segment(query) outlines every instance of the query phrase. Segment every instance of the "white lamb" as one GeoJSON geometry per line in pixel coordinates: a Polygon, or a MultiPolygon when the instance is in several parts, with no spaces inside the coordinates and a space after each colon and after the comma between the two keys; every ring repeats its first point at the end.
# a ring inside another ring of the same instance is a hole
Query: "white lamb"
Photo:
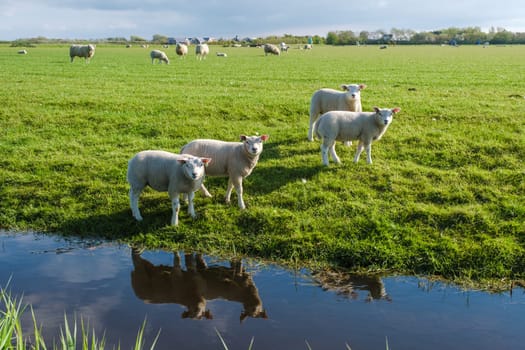
{"type": "Polygon", "coordinates": [[[194,192],[200,188],[205,176],[205,166],[212,160],[209,158],[201,158],[185,154],[181,155],[162,151],[143,151],[136,154],[128,163],[127,178],[130,185],[129,196],[132,215],[137,221],[143,220],[138,207],[138,202],[140,195],[144,188],[148,185],[155,190],[164,192],[167,191],[172,203],[172,212],[171,225],[178,225],[178,215],[180,208],[180,203],[179,198],[181,193],[187,194],[188,200],[188,212],[194,219],[196,216],[193,203],[194,192]]]}
{"type": "Polygon", "coordinates": [[[313,127],[320,115],[327,112],[336,110],[361,112],[362,108],[360,95],[360,91],[366,88],[366,84],[342,84],[341,87],[344,91],[340,91],[326,88],[318,90],[312,95],[310,107],[310,117],[308,135],[308,140],[313,142],[313,127]]]}
{"type": "Polygon", "coordinates": [[[197,44],[195,54],[196,52],[196,57],[200,60],[205,59],[206,57],[209,53],[209,46],[206,44],[197,44]]]}
{"type": "MultiPolygon", "coordinates": [[[[240,135],[241,142],[229,142],[214,140],[201,139],[192,141],[184,146],[180,152],[202,157],[209,157],[213,159],[206,169],[206,175],[211,176],[228,176],[229,180],[225,198],[226,203],[229,203],[233,187],[235,187],[238,198],[238,205],[241,210],[246,208],[243,198],[243,190],[242,183],[244,178],[250,175],[257,163],[260,155],[263,149],[263,142],[269,139],[269,135],[255,136],[250,136],[240,135]]],[[[205,186],[201,184],[201,191],[206,197],[211,197],[205,186]]]]}
{"type": "Polygon", "coordinates": [[[169,64],[169,59],[167,55],[163,51],[159,50],[153,50],[150,52],[150,56],[152,60],[152,65],[153,63],[156,58],[161,65],[163,61],[164,62],[167,64],[169,64]]]}
{"type": "Polygon", "coordinates": [[[314,129],[317,136],[322,139],[321,152],[323,165],[329,166],[328,152],[330,151],[333,160],[339,164],[340,160],[335,151],[335,145],[336,141],[343,141],[360,140],[357,149],[353,162],[358,162],[360,155],[364,149],[366,149],[368,165],[372,163],[371,152],[371,145],[372,141],[379,140],[383,135],[392,121],[393,115],[399,112],[401,108],[385,109],[374,107],[375,112],[363,112],[331,111],[326,113],[321,116],[315,125],[314,129]]]}
{"type": "Polygon", "coordinates": [[[188,46],[185,44],[181,43],[177,43],[176,46],[175,50],[177,55],[180,56],[181,56],[181,58],[186,56],[188,52],[188,46]]]}
{"type": "Polygon", "coordinates": [[[70,62],[73,62],[75,56],[76,57],[81,57],[85,58],[86,63],[94,56],[95,52],[95,46],[90,44],[88,45],[72,45],[71,44],[69,53],[70,55],[70,62]]]}
{"type": "Polygon", "coordinates": [[[263,47],[265,54],[265,56],[269,54],[269,53],[275,55],[280,55],[280,49],[276,46],[272,44],[265,44],[263,47]]]}

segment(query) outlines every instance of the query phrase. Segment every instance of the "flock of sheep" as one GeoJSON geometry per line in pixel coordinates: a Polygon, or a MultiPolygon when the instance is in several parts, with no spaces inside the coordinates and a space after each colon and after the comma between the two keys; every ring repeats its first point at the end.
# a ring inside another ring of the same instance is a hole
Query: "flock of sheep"
{"type": "MultiPolygon", "coordinates": [[[[200,190],[207,197],[212,197],[203,183],[205,176],[229,177],[225,200],[228,204],[234,187],[237,193],[238,205],[241,210],[246,208],[243,198],[243,179],[251,174],[263,150],[263,143],[268,140],[269,135],[255,136],[240,135],[240,142],[231,142],[208,139],[200,139],[194,140],[183,146],[178,154],[155,150],[141,151],[128,161],[127,179],[130,186],[129,197],[133,217],[138,221],[142,220],[138,205],[138,200],[143,189],[148,185],[156,191],[168,192],[172,205],[171,225],[178,225],[178,217],[180,209],[180,194],[184,195],[188,202],[188,212],[191,217],[196,218],[193,201],[195,191],[200,190]]],[[[335,151],[335,141],[341,141],[349,146],[354,139],[359,141],[353,162],[358,162],[361,152],[366,149],[367,163],[371,164],[371,143],[381,138],[392,121],[393,115],[401,110],[397,107],[389,109],[374,107],[374,112],[362,112],[360,91],[367,86],[363,84],[342,85],[343,91],[328,89],[320,89],[312,95],[310,107],[310,124],[308,132],[308,140],[313,141],[313,133],[322,141],[321,150],[322,164],[329,166],[328,151],[336,163],[341,163],[335,151]]]]}
{"type": "MultiPolygon", "coordinates": [[[[72,63],[75,57],[85,58],[86,63],[95,55],[95,45],[90,44],[88,45],[70,45],[70,60],[72,63]]],[[[285,43],[281,43],[280,48],[272,44],[266,44],[262,47],[266,55],[271,54],[280,56],[281,50],[287,51],[289,47],[285,43]]],[[[156,49],[150,52],[150,56],[153,65],[156,59],[160,63],[164,62],[164,63],[169,64],[170,62],[167,54],[163,51],[156,49]]],[[[209,46],[206,43],[196,44],[195,53],[197,59],[201,60],[206,58],[210,52],[209,46]]],[[[188,53],[188,45],[181,43],[177,43],[175,49],[176,54],[181,57],[185,57],[188,53]]],[[[227,57],[227,54],[222,52],[216,52],[217,56],[223,57],[227,57]]],[[[27,51],[19,51],[20,54],[27,54],[27,51]]]]}
{"type": "MultiPolygon", "coordinates": [[[[184,195],[188,202],[188,212],[191,217],[196,218],[193,201],[195,192],[199,190],[207,197],[212,197],[203,183],[205,176],[220,176],[229,178],[225,198],[228,204],[235,187],[240,210],[246,208],[243,198],[243,179],[251,174],[257,163],[263,148],[263,143],[268,140],[269,135],[255,136],[240,135],[240,142],[231,142],[207,139],[196,139],[182,147],[179,154],[156,150],[141,151],[128,161],[127,180],[130,186],[129,199],[133,217],[139,221],[143,220],[138,205],[140,195],[146,186],[162,192],[168,192],[172,205],[171,225],[177,226],[180,207],[180,196],[184,195]]],[[[326,88],[315,91],[311,98],[309,127],[307,137],[309,141],[314,141],[314,134],[321,142],[321,158],[324,165],[329,166],[329,154],[335,163],[342,163],[334,150],[337,140],[350,147],[352,141],[357,140],[358,144],[353,161],[357,163],[363,150],[367,152],[367,163],[372,164],[371,144],[382,137],[391,123],[394,115],[400,111],[400,107],[390,108],[382,108],[374,107],[372,112],[363,112],[360,93],[366,88],[366,84],[342,84],[342,91],[326,88]]],[[[83,57],[88,61],[95,54],[95,47],[91,45],[71,45],[70,50],[71,63],[75,57],[83,57]]],[[[169,59],[163,51],[153,49],[150,54],[153,64],[156,60],[169,64],[169,59]]],[[[198,59],[205,59],[209,52],[208,44],[198,44],[195,52],[198,59]]],[[[280,55],[280,49],[271,43],[263,46],[265,55],[270,54],[280,55]]],[[[188,54],[188,45],[177,44],[175,52],[181,57],[188,54]]]]}

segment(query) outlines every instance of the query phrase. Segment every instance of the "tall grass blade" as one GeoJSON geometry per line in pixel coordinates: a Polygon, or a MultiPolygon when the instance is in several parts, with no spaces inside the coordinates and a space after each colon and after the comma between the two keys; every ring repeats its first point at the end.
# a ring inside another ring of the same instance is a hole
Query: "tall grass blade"
{"type": "Polygon", "coordinates": [[[217,328],[215,328],[215,330],[225,350],[229,350],[229,349],[223,338],[217,328]]]}

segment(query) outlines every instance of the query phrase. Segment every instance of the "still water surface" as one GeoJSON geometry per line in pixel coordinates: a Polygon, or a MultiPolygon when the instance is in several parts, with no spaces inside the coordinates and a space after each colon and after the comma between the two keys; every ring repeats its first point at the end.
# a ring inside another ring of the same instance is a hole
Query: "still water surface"
{"type": "MultiPolygon", "coordinates": [[[[3,289],[10,279],[8,290],[14,295],[23,297],[23,302],[32,305],[37,319],[48,342],[58,339],[66,315],[70,321],[81,316],[100,336],[105,332],[108,348],[120,343],[122,349],[131,349],[142,322],[146,319],[146,340],[148,347],[160,329],[160,336],[156,349],[223,349],[215,330],[220,332],[230,349],[248,349],[253,336],[253,349],[308,349],[307,342],[312,349],[346,349],[346,343],[354,350],[385,349],[386,338],[390,349],[440,349],[525,349],[525,291],[519,287],[505,293],[495,294],[480,291],[466,290],[416,277],[357,277],[325,276],[316,279],[306,271],[293,271],[252,261],[234,262],[220,260],[213,257],[161,251],[134,251],[129,247],[101,241],[67,240],[53,236],[34,234],[9,234],[0,231],[0,285],[3,289]]],[[[31,329],[30,311],[25,313],[24,322],[31,329]]]]}

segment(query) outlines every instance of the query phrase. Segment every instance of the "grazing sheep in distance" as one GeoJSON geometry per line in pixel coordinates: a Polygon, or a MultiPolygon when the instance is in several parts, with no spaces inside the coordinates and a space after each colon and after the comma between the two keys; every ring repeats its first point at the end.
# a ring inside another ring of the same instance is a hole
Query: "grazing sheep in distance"
{"type": "Polygon", "coordinates": [[[217,51],[216,56],[221,57],[227,57],[227,53],[222,52],[218,52],[217,51]]]}
{"type": "Polygon", "coordinates": [[[282,42],[281,42],[280,46],[280,50],[283,52],[287,52],[289,48],[289,47],[286,43],[282,42]]]}
{"type": "Polygon", "coordinates": [[[313,128],[314,124],[321,114],[331,111],[337,110],[361,112],[362,108],[360,95],[360,91],[366,88],[366,84],[342,84],[341,87],[344,91],[340,91],[326,88],[315,91],[311,98],[310,109],[310,117],[308,135],[308,140],[313,142],[313,128]]]}
{"type": "Polygon", "coordinates": [[[196,52],[196,57],[200,60],[205,59],[206,57],[209,53],[209,48],[207,44],[197,44],[195,54],[196,52]]]}
{"type": "MultiPolygon", "coordinates": [[[[243,200],[243,190],[242,183],[244,178],[250,175],[257,163],[260,155],[263,149],[263,142],[269,139],[269,135],[255,136],[250,136],[240,135],[240,142],[228,142],[216,140],[202,139],[194,140],[182,147],[181,152],[201,157],[208,157],[213,159],[206,169],[207,176],[228,176],[229,180],[225,198],[226,203],[229,203],[233,187],[237,191],[238,200],[239,209],[245,209],[245,204],[243,200]]],[[[205,186],[201,184],[201,191],[206,197],[211,197],[205,186]]]]}
{"type": "Polygon", "coordinates": [[[181,155],[163,151],[143,151],[138,153],[128,161],[127,180],[130,185],[129,195],[130,205],[133,217],[139,221],[143,220],[138,207],[138,202],[140,195],[144,188],[148,185],[155,190],[163,192],[167,191],[171,200],[172,206],[172,212],[171,225],[178,226],[178,215],[180,208],[180,203],[179,198],[181,193],[187,194],[188,198],[188,212],[194,219],[196,216],[193,203],[194,192],[200,188],[205,176],[205,166],[212,160],[209,158],[202,158],[189,155],[181,155]]]}
{"type": "Polygon", "coordinates": [[[321,149],[322,161],[324,165],[329,166],[328,152],[330,151],[333,160],[339,164],[340,160],[335,151],[335,141],[343,141],[360,140],[357,149],[353,162],[358,162],[361,152],[366,148],[368,165],[372,163],[371,152],[371,145],[372,141],[379,140],[383,135],[392,121],[393,115],[399,112],[401,108],[383,109],[374,106],[374,112],[331,111],[323,114],[315,125],[315,133],[322,141],[321,149]]]}
{"type": "Polygon", "coordinates": [[[71,44],[69,53],[70,55],[70,62],[73,62],[75,56],[76,57],[81,57],[85,58],[86,63],[94,56],[95,52],[95,46],[91,44],[87,45],[72,45],[71,44]]]}
{"type": "Polygon", "coordinates": [[[16,53],[20,54],[24,54],[23,55],[27,54],[27,50],[23,49],[24,50],[20,50],[16,53]]]}
{"type": "Polygon", "coordinates": [[[180,56],[181,56],[181,58],[186,56],[188,52],[188,46],[182,43],[177,43],[176,46],[175,50],[177,55],[180,56]]]}
{"type": "Polygon", "coordinates": [[[272,44],[265,44],[263,47],[265,55],[265,56],[269,54],[269,53],[275,55],[280,55],[280,51],[278,47],[272,44]]]}
{"type": "Polygon", "coordinates": [[[161,65],[163,61],[167,64],[169,64],[169,59],[165,53],[165,52],[158,50],[153,50],[150,52],[150,56],[152,60],[152,64],[154,64],[154,61],[156,58],[161,65]]]}

